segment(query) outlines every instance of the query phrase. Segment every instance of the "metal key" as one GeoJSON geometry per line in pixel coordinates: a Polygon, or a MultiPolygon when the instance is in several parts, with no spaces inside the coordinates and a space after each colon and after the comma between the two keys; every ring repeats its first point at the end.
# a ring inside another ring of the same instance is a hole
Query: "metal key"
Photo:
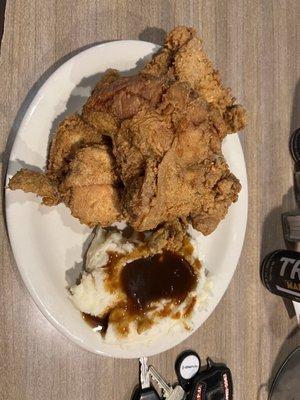
{"type": "Polygon", "coordinates": [[[150,387],[150,381],[148,368],[147,361],[147,357],[142,357],[139,359],[140,365],[140,381],[142,389],[144,389],[150,387]]]}
{"type": "Polygon", "coordinates": [[[134,392],[131,399],[134,400],[160,400],[160,398],[157,392],[154,387],[150,384],[149,374],[147,362],[147,358],[142,356],[139,360],[140,366],[140,385],[138,385],[134,391],[134,392]]]}
{"type": "Polygon", "coordinates": [[[150,377],[154,379],[162,390],[164,396],[166,400],[183,400],[186,398],[186,394],[182,387],[179,385],[175,386],[174,388],[167,384],[166,382],[155,368],[151,365],[150,364],[148,371],[150,375],[150,377]]]}

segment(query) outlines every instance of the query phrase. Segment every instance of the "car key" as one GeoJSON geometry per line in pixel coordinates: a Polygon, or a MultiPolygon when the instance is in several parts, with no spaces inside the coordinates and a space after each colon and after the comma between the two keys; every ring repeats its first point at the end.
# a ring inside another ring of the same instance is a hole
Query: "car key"
{"type": "Polygon", "coordinates": [[[179,384],[183,388],[185,392],[189,391],[193,383],[194,378],[199,371],[201,366],[201,360],[198,354],[194,351],[190,350],[186,350],[179,355],[176,361],[175,366],[175,370],[179,384]]]}
{"type": "Polygon", "coordinates": [[[186,394],[182,387],[179,385],[175,386],[174,388],[167,384],[166,382],[155,368],[151,365],[150,365],[148,370],[151,378],[152,378],[157,382],[158,386],[162,389],[163,393],[164,396],[166,400],[183,400],[186,398],[186,394]]]}
{"type": "Polygon", "coordinates": [[[150,383],[148,367],[147,362],[147,358],[142,356],[139,360],[140,372],[140,383],[136,388],[131,399],[134,400],[160,400],[160,397],[155,389],[150,383]]]}

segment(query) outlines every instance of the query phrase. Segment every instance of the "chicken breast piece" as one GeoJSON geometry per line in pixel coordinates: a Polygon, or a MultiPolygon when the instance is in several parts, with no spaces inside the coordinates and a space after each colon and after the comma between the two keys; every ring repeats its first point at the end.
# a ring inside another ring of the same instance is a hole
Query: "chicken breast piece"
{"type": "Polygon", "coordinates": [[[109,148],[103,145],[93,145],[78,150],[68,165],[68,171],[59,188],[61,194],[70,209],[73,216],[79,219],[81,223],[85,224],[92,227],[97,225],[106,226],[110,225],[120,219],[122,214],[118,190],[119,180],[115,173],[114,166],[114,161],[109,148]]]}
{"type": "Polygon", "coordinates": [[[77,150],[72,159],[69,163],[67,172],[62,182],[60,190],[73,186],[86,186],[102,184],[117,185],[119,181],[119,179],[115,171],[115,164],[111,150],[107,145],[91,145],[77,150]]]}
{"type": "Polygon", "coordinates": [[[71,187],[70,194],[68,205],[71,211],[71,213],[74,217],[78,218],[81,223],[93,227],[97,225],[104,227],[108,226],[115,222],[119,221],[121,218],[121,210],[119,198],[117,190],[112,185],[102,185],[80,186],[71,187]]]}

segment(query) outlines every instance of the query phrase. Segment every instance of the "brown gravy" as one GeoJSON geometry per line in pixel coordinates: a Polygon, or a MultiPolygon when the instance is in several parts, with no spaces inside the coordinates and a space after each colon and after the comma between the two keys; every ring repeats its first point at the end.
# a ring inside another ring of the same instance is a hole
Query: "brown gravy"
{"type": "Polygon", "coordinates": [[[108,313],[101,318],[82,313],[83,319],[91,326],[94,331],[98,332],[104,337],[107,331],[109,323],[113,323],[117,331],[120,336],[126,336],[129,331],[129,325],[132,321],[136,321],[137,331],[139,334],[148,329],[152,326],[156,318],[163,318],[169,316],[174,319],[186,318],[192,311],[195,304],[194,300],[188,299],[188,303],[182,313],[173,309],[175,304],[175,306],[185,301],[190,292],[197,286],[197,276],[195,272],[199,267],[189,263],[183,255],[185,254],[188,259],[192,252],[193,248],[188,241],[184,246],[184,253],[179,254],[168,251],[163,252],[147,258],[140,258],[126,264],[122,269],[120,275],[116,266],[123,255],[116,253],[109,253],[109,259],[107,263],[104,267],[107,273],[106,284],[108,290],[112,291],[121,289],[126,295],[126,300],[123,300],[108,313]],[[164,299],[168,301],[159,311],[152,303],[164,299]],[[148,313],[152,311],[152,316],[150,319],[148,313]]]}
{"type": "Polygon", "coordinates": [[[138,314],[147,310],[151,303],[163,299],[170,299],[173,303],[178,304],[185,300],[186,296],[194,289],[197,283],[197,278],[190,264],[181,255],[168,251],[146,258],[137,259],[125,265],[121,272],[120,279],[120,285],[122,290],[126,293],[129,305],[132,313],[138,314]]]}
{"type": "Polygon", "coordinates": [[[104,337],[106,333],[108,328],[109,318],[109,313],[103,317],[101,318],[84,313],[82,313],[82,316],[83,318],[86,322],[93,330],[98,332],[104,337]]]}

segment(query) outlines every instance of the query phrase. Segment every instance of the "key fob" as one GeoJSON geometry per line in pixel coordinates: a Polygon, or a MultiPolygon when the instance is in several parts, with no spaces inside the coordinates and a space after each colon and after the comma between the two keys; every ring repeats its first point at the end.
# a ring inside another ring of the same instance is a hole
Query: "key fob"
{"type": "Polygon", "coordinates": [[[175,370],[179,384],[183,388],[185,392],[188,392],[192,384],[194,378],[200,370],[201,364],[201,360],[199,356],[196,352],[191,350],[188,350],[181,353],[178,357],[175,364],[175,370]]]}
{"type": "Polygon", "coordinates": [[[188,396],[187,399],[190,400],[206,400],[206,383],[200,379],[199,380],[199,376],[196,376],[194,380],[188,396]]]}
{"type": "Polygon", "coordinates": [[[131,398],[131,400],[159,400],[161,399],[157,392],[153,386],[151,386],[148,388],[142,389],[140,385],[138,385],[135,389],[131,398]]]}
{"type": "Polygon", "coordinates": [[[197,374],[193,382],[193,385],[190,391],[189,400],[233,400],[233,386],[231,372],[229,368],[224,364],[218,364],[214,363],[209,357],[207,360],[207,369],[204,370],[197,374]]]}

